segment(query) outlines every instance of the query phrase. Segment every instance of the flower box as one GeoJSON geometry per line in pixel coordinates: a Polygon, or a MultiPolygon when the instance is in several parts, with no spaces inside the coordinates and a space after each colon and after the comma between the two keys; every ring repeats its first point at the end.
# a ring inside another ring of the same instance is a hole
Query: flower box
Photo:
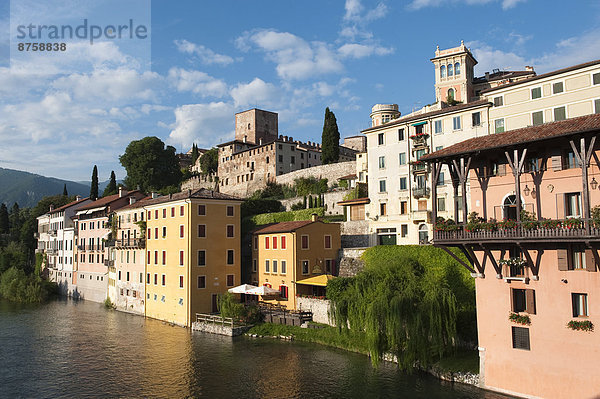
{"type": "Polygon", "coordinates": [[[573,330],[582,331],[592,332],[594,328],[594,326],[592,322],[588,320],[572,320],[567,323],[567,327],[573,330]]]}
{"type": "Polygon", "coordinates": [[[522,315],[518,313],[510,312],[509,316],[509,320],[515,323],[525,325],[531,325],[531,321],[529,316],[527,315],[522,315]]]}

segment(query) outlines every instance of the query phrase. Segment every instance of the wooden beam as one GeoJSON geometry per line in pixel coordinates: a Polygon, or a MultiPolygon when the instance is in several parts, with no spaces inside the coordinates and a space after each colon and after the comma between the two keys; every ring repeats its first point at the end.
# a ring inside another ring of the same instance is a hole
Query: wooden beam
{"type": "Polygon", "coordinates": [[[480,244],[480,245],[484,251],[484,252],[491,262],[493,267],[497,274],[497,278],[502,278],[502,269],[500,265],[499,265],[488,247],[480,244]]]}
{"type": "Polygon", "coordinates": [[[469,253],[470,257],[470,259],[475,267],[479,272],[479,273],[484,274],[484,265],[480,263],[475,254],[472,247],[466,246],[468,245],[464,245],[465,250],[469,253]]]}
{"type": "Polygon", "coordinates": [[[521,245],[518,245],[525,256],[527,261],[527,263],[531,270],[534,277],[535,277],[534,280],[536,280],[539,278],[538,275],[538,268],[536,264],[533,261],[527,248],[521,245]]]}
{"type": "Polygon", "coordinates": [[[433,245],[436,247],[440,248],[450,255],[453,258],[462,265],[468,270],[472,273],[475,273],[475,270],[452,252],[448,247],[441,245],[433,245]]]}

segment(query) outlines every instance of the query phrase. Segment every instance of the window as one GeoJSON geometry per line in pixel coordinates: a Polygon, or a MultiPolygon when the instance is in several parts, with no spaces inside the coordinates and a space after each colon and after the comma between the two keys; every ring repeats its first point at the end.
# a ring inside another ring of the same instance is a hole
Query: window
{"type": "Polygon", "coordinates": [[[179,277],[179,286],[180,288],[184,288],[184,277],[185,276],[181,275],[179,277]]]}
{"type": "Polygon", "coordinates": [[[399,153],[399,165],[405,165],[406,163],[406,153],[402,152],[404,153],[399,153]]]}
{"type": "Polygon", "coordinates": [[[378,145],[383,145],[385,144],[384,139],[384,133],[379,133],[378,136],[378,145]]]}
{"type": "Polygon", "coordinates": [[[532,125],[536,126],[544,123],[543,116],[543,111],[532,112],[532,125]]]}
{"type": "Polygon", "coordinates": [[[121,272],[119,269],[118,274],[118,281],[121,281],[121,272]]]}
{"type": "Polygon", "coordinates": [[[272,273],[277,273],[278,271],[278,262],[277,260],[273,260],[272,263],[272,273]]]}
{"type": "Polygon", "coordinates": [[[197,265],[200,266],[205,266],[206,264],[206,251],[204,250],[198,250],[197,255],[197,265]]]}
{"type": "Polygon", "coordinates": [[[158,265],[158,251],[154,251],[154,264],[157,265],[158,265]]]}
{"type": "Polygon", "coordinates": [[[281,263],[281,274],[286,274],[287,272],[287,264],[285,260],[282,260],[281,263]]]}
{"type": "Polygon", "coordinates": [[[434,122],[434,131],[437,135],[438,134],[442,133],[442,120],[437,120],[435,121],[434,122]]]}
{"type": "Polygon", "coordinates": [[[130,281],[130,272],[126,272],[126,281],[130,281]]]}
{"type": "Polygon", "coordinates": [[[180,238],[183,238],[184,236],[184,225],[180,225],[180,238]]]}
{"type": "Polygon", "coordinates": [[[566,110],[564,106],[563,107],[559,107],[554,109],[554,120],[557,121],[561,121],[566,119],[566,110]]]}
{"type": "Polygon", "coordinates": [[[206,214],[206,206],[204,205],[198,205],[198,215],[201,216],[205,216],[206,214]]]}
{"type": "Polygon", "coordinates": [[[406,237],[408,234],[408,225],[406,224],[402,224],[401,227],[401,237],[406,237]]]}
{"type": "Polygon", "coordinates": [[[226,277],[226,283],[228,287],[230,287],[234,286],[234,275],[232,274],[228,274],[226,277]]]}
{"type": "Polygon", "coordinates": [[[530,350],[530,344],[529,329],[521,327],[512,327],[512,347],[516,349],[530,350]]]}
{"type": "Polygon", "coordinates": [[[167,227],[165,226],[163,227],[162,228],[162,238],[166,238],[167,234],[167,227]]]}
{"type": "Polygon", "coordinates": [[[180,265],[181,266],[185,265],[184,264],[184,251],[180,251],[179,255],[180,265]]]}
{"type": "Polygon", "coordinates": [[[400,204],[400,214],[407,214],[407,201],[401,201],[400,204]]]}
{"type": "Polygon", "coordinates": [[[557,82],[552,85],[553,94],[558,94],[563,92],[564,91],[563,82],[557,82]]]}
{"type": "Polygon", "coordinates": [[[581,217],[581,193],[566,193],[565,196],[565,218],[574,217],[581,217]]]}
{"type": "Polygon", "coordinates": [[[281,236],[281,240],[280,238],[281,244],[281,249],[286,249],[286,238],[285,236],[281,236]]]}
{"type": "Polygon", "coordinates": [[[537,99],[542,97],[541,87],[536,87],[538,88],[532,88],[531,91],[531,99],[537,99]]]}
{"type": "Polygon", "coordinates": [[[227,249],[227,264],[229,265],[233,265],[234,263],[234,251],[233,249],[229,249],[228,251],[227,249]]]}
{"type": "Polygon", "coordinates": [[[279,155],[278,160],[280,161],[278,162],[283,162],[283,155],[279,155]]]}
{"type": "Polygon", "coordinates": [[[180,206],[180,216],[184,216],[184,206],[180,206]]]}
{"type": "Polygon", "coordinates": [[[404,141],[405,139],[404,128],[400,128],[402,129],[398,129],[398,141],[404,141]]]}
{"type": "Polygon", "coordinates": [[[461,118],[460,116],[456,116],[454,117],[453,118],[453,130],[460,130],[461,128],[461,118]]]}
{"type": "Polygon", "coordinates": [[[437,210],[440,211],[446,211],[445,197],[438,197],[437,200],[437,210]]]}
{"type": "Polygon", "coordinates": [[[407,190],[407,178],[405,177],[401,177],[400,180],[400,190],[407,190]]]}
{"type": "Polygon", "coordinates": [[[147,234],[149,241],[151,238],[151,230],[152,232],[151,228],[148,228],[148,230],[147,234]]]}
{"type": "Polygon", "coordinates": [[[202,225],[198,225],[198,237],[201,238],[205,238],[206,236],[206,225],[200,224],[202,225]]]}
{"type": "Polygon", "coordinates": [[[472,113],[472,126],[480,126],[481,124],[481,112],[474,112],[476,113],[472,113]]]}
{"type": "Polygon", "coordinates": [[[600,99],[595,99],[594,102],[594,113],[598,114],[599,112],[600,114],[600,99]]]}
{"type": "Polygon", "coordinates": [[[265,249],[269,249],[270,247],[270,242],[269,237],[265,237],[265,249]]]}
{"type": "Polygon", "coordinates": [[[564,169],[577,168],[580,166],[579,163],[572,150],[569,150],[563,154],[562,164],[562,168],[564,169]]]}
{"type": "Polygon", "coordinates": [[[301,262],[302,268],[302,274],[307,275],[305,274],[309,274],[309,262],[308,260],[304,260],[301,262]]]}
{"type": "Polygon", "coordinates": [[[600,73],[596,73],[592,75],[593,85],[595,85],[600,84],[600,73]]]}
{"type": "Polygon", "coordinates": [[[265,271],[266,273],[270,273],[270,262],[269,260],[265,260],[265,271]]]}
{"type": "Polygon", "coordinates": [[[440,185],[444,185],[445,183],[444,173],[442,172],[440,172],[438,178],[438,180],[436,184],[439,186],[440,185]]]}
{"type": "Polygon", "coordinates": [[[331,249],[332,246],[331,241],[331,235],[325,235],[324,238],[324,248],[327,249],[331,249]]]}
{"type": "Polygon", "coordinates": [[[499,96],[498,97],[494,97],[493,102],[494,106],[497,107],[502,106],[503,104],[503,97],[499,96]]]}
{"type": "Polygon", "coordinates": [[[283,299],[287,299],[288,297],[288,287],[284,285],[282,285],[279,287],[280,293],[280,297],[283,299]]]}
{"type": "Polygon", "coordinates": [[[384,169],[385,167],[385,156],[380,156],[379,159],[379,169],[384,169]]]}
{"type": "Polygon", "coordinates": [[[148,211],[147,220],[151,220],[151,211],[148,211]]]}
{"type": "Polygon", "coordinates": [[[158,227],[155,227],[154,232],[155,239],[158,239],[159,237],[159,231],[158,227]]]}
{"type": "Polygon", "coordinates": [[[504,132],[505,128],[504,119],[502,118],[495,120],[495,133],[500,133],[504,132]]]}
{"type": "Polygon", "coordinates": [[[453,66],[454,65],[450,64],[448,65],[447,66],[447,71],[448,77],[453,76],[453,66]]]}
{"type": "Polygon", "coordinates": [[[171,217],[175,217],[175,207],[171,207],[171,217]]]}
{"type": "Polygon", "coordinates": [[[163,250],[162,253],[162,265],[166,265],[166,251],[163,250]]]}
{"type": "Polygon", "coordinates": [[[234,237],[234,225],[227,225],[226,230],[226,235],[229,239],[230,238],[234,237]]]}
{"type": "Polygon", "coordinates": [[[570,270],[582,270],[586,268],[586,263],[585,248],[581,247],[574,246],[571,251],[569,251],[571,259],[570,258],[571,264],[570,270]]]}
{"type": "Polygon", "coordinates": [[[460,62],[459,64],[458,62],[454,64],[454,71],[455,75],[460,75],[460,62]]]}
{"type": "Polygon", "coordinates": [[[383,192],[382,193],[387,191],[386,188],[386,180],[380,180],[379,183],[379,192],[383,192]]]}
{"type": "Polygon", "coordinates": [[[198,289],[202,289],[206,288],[206,276],[197,276],[197,287],[198,289]]]}
{"type": "Polygon", "coordinates": [[[522,312],[526,312],[530,314],[536,314],[535,305],[535,290],[531,289],[511,289],[511,305],[512,311],[517,313],[522,312]]]}
{"type": "Polygon", "coordinates": [[[440,76],[441,78],[445,78],[446,76],[446,66],[444,65],[443,64],[440,68],[440,76]]]}
{"type": "Polygon", "coordinates": [[[386,203],[380,203],[380,215],[383,216],[387,215],[387,210],[386,203]]]}
{"type": "Polygon", "coordinates": [[[573,317],[589,317],[588,309],[587,294],[579,293],[571,293],[572,299],[573,317]]]}
{"type": "Polygon", "coordinates": [[[301,249],[309,249],[309,236],[307,235],[302,235],[301,238],[301,249]]]}
{"type": "Polygon", "coordinates": [[[257,272],[257,259],[253,259],[252,273],[253,272],[257,272]]]}
{"type": "Polygon", "coordinates": [[[159,209],[155,210],[154,218],[157,219],[159,218],[159,210],[157,210],[159,209]]]}

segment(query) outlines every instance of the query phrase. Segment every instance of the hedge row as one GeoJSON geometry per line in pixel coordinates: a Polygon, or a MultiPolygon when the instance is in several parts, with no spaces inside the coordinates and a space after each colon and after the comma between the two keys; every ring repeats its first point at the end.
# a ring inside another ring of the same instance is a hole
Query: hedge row
{"type": "Polygon", "coordinates": [[[322,207],[318,208],[313,208],[305,209],[294,211],[271,213],[260,214],[252,216],[251,219],[256,225],[262,225],[272,223],[278,223],[280,222],[291,221],[310,220],[313,213],[315,213],[320,217],[324,217],[325,209],[322,207]]]}

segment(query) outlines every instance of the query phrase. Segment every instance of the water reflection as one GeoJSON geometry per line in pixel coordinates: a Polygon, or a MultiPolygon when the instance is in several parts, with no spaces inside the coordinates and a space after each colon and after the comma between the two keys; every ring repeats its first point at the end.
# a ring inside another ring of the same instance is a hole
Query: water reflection
{"type": "Polygon", "coordinates": [[[417,373],[409,376],[399,372],[395,365],[385,363],[373,370],[366,356],[309,344],[242,337],[234,339],[213,335],[196,333],[158,321],[104,309],[101,304],[61,300],[40,306],[17,306],[0,301],[0,397],[153,397],[175,398],[196,397],[225,398],[361,398],[399,397],[410,398],[475,398],[498,399],[507,397],[458,384],[454,386],[417,373]]]}

